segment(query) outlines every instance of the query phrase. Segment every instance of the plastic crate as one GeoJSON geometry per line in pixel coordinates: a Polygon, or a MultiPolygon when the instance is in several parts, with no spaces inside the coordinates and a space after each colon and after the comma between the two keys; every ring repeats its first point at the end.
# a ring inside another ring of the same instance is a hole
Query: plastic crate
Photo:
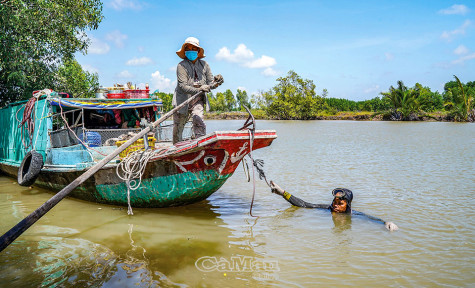
{"type": "Polygon", "coordinates": [[[135,99],[148,98],[149,98],[149,89],[131,89],[129,90],[124,90],[125,98],[135,99]]]}
{"type": "MultiPolygon", "coordinates": [[[[131,153],[138,150],[144,150],[145,147],[143,138],[140,138],[131,145],[121,152],[119,155],[122,159],[126,157],[131,153]]],[[[152,149],[155,147],[156,138],[152,137],[148,137],[148,141],[149,145],[152,149]]],[[[129,140],[124,140],[122,141],[117,141],[115,146],[119,147],[123,144],[129,140]]]]}
{"type": "Polygon", "coordinates": [[[108,99],[122,99],[126,98],[126,97],[125,93],[108,93],[107,96],[108,99]]]}
{"type": "Polygon", "coordinates": [[[88,131],[79,135],[79,139],[84,142],[90,147],[98,147],[102,145],[101,136],[99,133],[90,131],[88,131]]]}

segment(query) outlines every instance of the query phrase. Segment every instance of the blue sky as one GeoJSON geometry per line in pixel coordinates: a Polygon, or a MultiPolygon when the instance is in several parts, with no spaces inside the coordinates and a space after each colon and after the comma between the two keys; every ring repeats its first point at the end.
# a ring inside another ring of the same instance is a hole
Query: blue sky
{"type": "Polygon", "coordinates": [[[98,73],[101,86],[130,82],[142,85],[149,83],[152,90],[158,89],[163,92],[172,92],[176,85],[176,66],[181,59],[175,54],[188,36],[197,37],[205,50],[206,58],[214,74],[222,74],[225,81],[215,92],[223,92],[229,88],[235,93],[238,88],[246,90],[249,95],[268,90],[275,85],[278,77],[286,75],[289,70],[294,70],[302,77],[314,81],[318,95],[325,87],[329,93],[328,97],[362,100],[374,98],[401,79],[408,86],[413,86],[416,82],[442,92],[444,83],[453,79],[456,74],[462,82],[475,81],[475,1],[306,1],[171,1],[105,0],[103,12],[104,19],[97,30],[87,32],[92,41],[86,55],[77,54],[77,59],[84,69],[98,73]]]}

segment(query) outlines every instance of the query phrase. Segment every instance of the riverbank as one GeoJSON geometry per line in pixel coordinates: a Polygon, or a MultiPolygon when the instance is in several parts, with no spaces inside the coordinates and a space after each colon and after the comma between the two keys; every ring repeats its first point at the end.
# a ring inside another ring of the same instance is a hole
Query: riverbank
{"type": "MultiPolygon", "coordinates": [[[[374,112],[369,112],[365,111],[361,112],[345,111],[341,112],[337,112],[336,114],[327,114],[323,113],[317,116],[315,120],[343,120],[366,121],[391,121],[388,119],[384,119],[381,114],[378,115],[374,112]]],[[[211,112],[205,113],[205,119],[212,120],[230,120],[247,119],[249,113],[238,111],[233,111],[231,112],[211,112]]],[[[414,121],[432,121],[451,122],[454,120],[449,117],[448,112],[436,111],[438,112],[429,113],[425,116],[412,120],[414,121]]],[[[263,110],[252,110],[255,119],[264,120],[279,120],[267,116],[263,110]]]]}

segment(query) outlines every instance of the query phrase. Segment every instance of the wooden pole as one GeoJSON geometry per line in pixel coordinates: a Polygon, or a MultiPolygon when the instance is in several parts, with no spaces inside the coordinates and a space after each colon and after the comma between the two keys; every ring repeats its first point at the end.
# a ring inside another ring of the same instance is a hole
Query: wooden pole
{"type": "Polygon", "coordinates": [[[57,193],[51,198],[12,228],[2,236],[0,238],[0,252],[4,250],[7,247],[17,238],[50,210],[72,191],[108,163],[121,152],[140,138],[148,133],[152,128],[156,128],[159,124],[171,116],[177,111],[196,98],[202,95],[202,91],[188,98],[185,102],[184,102],[168,112],[150,126],[144,129],[119,147],[110,154],[97,163],[76,179],[57,193]]]}

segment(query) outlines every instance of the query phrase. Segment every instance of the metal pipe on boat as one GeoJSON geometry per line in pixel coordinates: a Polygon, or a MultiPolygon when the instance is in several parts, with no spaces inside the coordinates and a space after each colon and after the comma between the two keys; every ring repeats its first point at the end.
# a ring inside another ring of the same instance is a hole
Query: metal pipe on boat
{"type": "Polygon", "coordinates": [[[50,210],[64,198],[73,190],[80,185],[129,146],[133,144],[137,140],[150,132],[152,128],[156,128],[159,124],[171,116],[180,109],[196,98],[201,96],[203,92],[202,91],[192,96],[184,102],[168,112],[159,119],[138,133],[96,164],[89,169],[83,174],[77,178],[52,197],[41,206],[31,213],[7,232],[0,237],[0,252],[4,250],[7,247],[17,238],[50,210]]]}

